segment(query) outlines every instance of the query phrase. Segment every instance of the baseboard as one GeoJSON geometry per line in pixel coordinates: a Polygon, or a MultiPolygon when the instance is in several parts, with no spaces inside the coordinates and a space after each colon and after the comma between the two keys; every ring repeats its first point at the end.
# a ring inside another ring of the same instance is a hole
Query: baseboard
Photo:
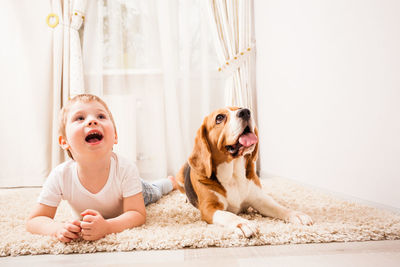
{"type": "Polygon", "coordinates": [[[400,214],[400,208],[398,208],[380,203],[363,199],[361,198],[334,191],[329,190],[325,188],[320,187],[305,183],[292,178],[283,177],[272,173],[261,170],[259,171],[260,175],[258,176],[262,179],[266,179],[277,178],[288,180],[296,183],[308,188],[316,190],[327,194],[344,200],[354,202],[365,205],[381,209],[389,210],[398,214],[400,214]]]}

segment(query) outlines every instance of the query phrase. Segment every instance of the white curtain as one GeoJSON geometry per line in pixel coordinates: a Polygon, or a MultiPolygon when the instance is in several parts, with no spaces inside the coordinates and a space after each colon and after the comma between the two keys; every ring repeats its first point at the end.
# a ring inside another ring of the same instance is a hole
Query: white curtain
{"type": "Polygon", "coordinates": [[[64,155],[58,144],[58,113],[64,101],[72,94],[83,91],[83,79],[79,79],[79,72],[82,78],[82,64],[79,60],[80,47],[78,31],[84,11],[85,1],[81,0],[54,0],[48,1],[8,0],[3,2],[0,11],[0,31],[3,37],[0,47],[1,58],[0,69],[1,76],[0,105],[1,118],[0,143],[0,187],[31,186],[42,185],[52,168],[63,161],[64,155]]]}
{"type": "Polygon", "coordinates": [[[254,104],[254,90],[255,78],[254,74],[255,62],[255,46],[253,16],[253,0],[209,0],[209,13],[213,25],[213,29],[220,67],[219,71],[225,74],[227,78],[226,87],[226,105],[235,105],[244,107],[248,107],[255,110],[254,104]]]}
{"type": "Polygon", "coordinates": [[[218,66],[214,52],[205,2],[200,0],[158,0],[136,1],[127,0],[111,1],[88,1],[82,39],[83,49],[83,60],[86,90],[101,96],[107,101],[116,120],[119,142],[114,149],[138,164],[142,177],[150,180],[164,177],[168,174],[174,174],[186,160],[192,149],[195,134],[204,116],[214,109],[224,105],[224,76],[217,72],[218,66]]]}
{"type": "Polygon", "coordinates": [[[64,50],[63,48],[64,59],[63,88],[68,88],[68,96],[69,98],[85,92],[84,85],[82,55],[82,51],[79,33],[79,31],[84,21],[86,6],[86,0],[64,0],[64,17],[70,19],[64,20],[64,50]]]}
{"type": "Polygon", "coordinates": [[[84,21],[86,5],[86,0],[52,0],[51,5],[55,12],[48,16],[56,16],[60,21],[59,25],[51,24],[51,21],[47,21],[50,27],[54,27],[54,31],[53,42],[54,46],[53,51],[53,70],[52,75],[54,78],[53,82],[54,100],[56,104],[53,109],[52,138],[52,166],[53,168],[64,160],[67,156],[61,150],[58,144],[58,114],[60,109],[68,99],[74,96],[85,92],[83,74],[82,51],[80,39],[79,35],[79,31],[84,21]]]}
{"type": "Polygon", "coordinates": [[[1,130],[0,135],[0,187],[41,185],[51,170],[66,157],[57,142],[58,112],[67,99],[80,92],[91,92],[103,97],[110,106],[116,120],[120,143],[115,147],[116,151],[137,162],[143,178],[151,180],[175,173],[186,160],[193,147],[194,136],[204,117],[212,110],[224,105],[224,94],[225,76],[219,72],[211,36],[205,0],[92,0],[87,2],[82,0],[18,1],[8,0],[2,2],[0,13],[0,31],[5,38],[0,44],[1,61],[0,66],[2,87],[0,93],[1,130]]]}
{"type": "Polygon", "coordinates": [[[53,120],[54,94],[52,85],[53,79],[51,75],[53,66],[52,50],[53,46],[53,30],[46,25],[46,18],[52,9],[48,2],[32,3],[28,0],[22,1],[11,1],[3,1],[0,10],[0,31],[3,37],[0,46],[1,61],[0,66],[1,83],[0,96],[0,126],[0,186],[41,185],[51,166],[51,162],[52,140],[52,132],[51,127],[53,120]]]}

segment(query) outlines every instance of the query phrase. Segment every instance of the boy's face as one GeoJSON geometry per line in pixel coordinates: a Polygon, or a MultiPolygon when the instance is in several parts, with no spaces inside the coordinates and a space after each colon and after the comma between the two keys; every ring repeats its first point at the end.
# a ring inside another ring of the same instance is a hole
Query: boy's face
{"type": "Polygon", "coordinates": [[[109,153],[111,153],[113,145],[117,143],[117,135],[110,117],[107,111],[103,105],[97,101],[83,102],[78,101],[70,106],[67,115],[65,129],[66,138],[60,136],[59,139],[60,144],[63,149],[69,149],[72,155],[75,160],[84,159],[84,157],[99,156],[105,156],[109,153]]]}

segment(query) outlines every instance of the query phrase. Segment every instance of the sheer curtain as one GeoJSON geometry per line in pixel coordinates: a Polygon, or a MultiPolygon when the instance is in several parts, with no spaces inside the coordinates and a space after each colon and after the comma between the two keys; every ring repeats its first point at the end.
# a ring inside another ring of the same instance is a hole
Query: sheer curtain
{"type": "Polygon", "coordinates": [[[226,105],[235,105],[248,107],[254,110],[254,104],[255,92],[254,88],[255,82],[255,44],[253,14],[253,0],[209,0],[208,8],[213,27],[214,39],[218,54],[219,64],[220,64],[219,71],[225,74],[227,78],[226,87],[226,105]]]}
{"type": "Polygon", "coordinates": [[[80,47],[78,32],[82,19],[85,4],[85,0],[65,0],[37,1],[24,0],[18,1],[8,0],[2,2],[2,7],[0,11],[0,32],[6,37],[0,44],[1,61],[0,68],[2,87],[0,94],[1,127],[0,136],[0,186],[5,187],[41,185],[53,167],[59,164],[65,158],[58,144],[58,113],[63,103],[69,96],[71,87],[79,92],[83,91],[83,78],[79,86],[79,76],[82,72],[81,61],[75,59],[79,59],[80,47]],[[79,62],[81,67],[79,71],[79,62]]]}
{"type": "Polygon", "coordinates": [[[204,1],[198,0],[154,0],[142,1],[120,0],[118,1],[89,1],[82,33],[84,73],[86,90],[101,96],[107,101],[116,120],[119,143],[114,149],[138,164],[142,177],[151,180],[175,173],[186,160],[192,149],[195,134],[204,116],[214,109],[224,105],[224,85],[225,77],[219,72],[209,27],[209,19],[204,1]]]}
{"type": "Polygon", "coordinates": [[[0,186],[41,185],[51,166],[51,142],[52,134],[51,129],[53,108],[52,71],[53,30],[46,25],[46,18],[53,8],[47,3],[30,4],[30,0],[22,1],[4,1],[0,10],[0,31],[4,37],[0,45],[1,62],[0,67],[1,78],[0,101],[1,122],[0,139],[0,186]],[[20,10],[20,6],[26,4],[27,8],[20,10]]]}

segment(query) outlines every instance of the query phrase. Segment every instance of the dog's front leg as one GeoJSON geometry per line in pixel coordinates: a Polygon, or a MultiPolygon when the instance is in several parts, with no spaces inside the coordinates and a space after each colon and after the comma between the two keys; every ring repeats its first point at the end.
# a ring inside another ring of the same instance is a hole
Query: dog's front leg
{"type": "Polygon", "coordinates": [[[291,210],[283,206],[276,202],[273,198],[268,195],[258,186],[254,185],[255,186],[253,192],[249,201],[252,207],[259,211],[262,215],[281,219],[287,222],[296,223],[298,224],[309,225],[313,224],[311,217],[301,212],[297,211],[291,210]]]}
{"type": "Polygon", "coordinates": [[[256,234],[258,231],[257,227],[249,221],[233,213],[220,209],[216,208],[216,206],[220,208],[224,205],[219,203],[213,203],[215,204],[201,205],[199,206],[202,216],[203,220],[211,224],[219,225],[230,229],[240,236],[244,236],[248,238],[256,234]]]}

